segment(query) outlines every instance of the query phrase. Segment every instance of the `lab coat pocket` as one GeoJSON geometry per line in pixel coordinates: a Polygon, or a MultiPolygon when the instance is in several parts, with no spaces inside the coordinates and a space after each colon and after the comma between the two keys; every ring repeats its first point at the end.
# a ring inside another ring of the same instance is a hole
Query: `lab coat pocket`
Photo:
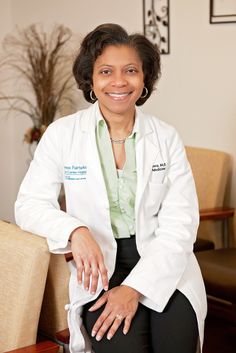
{"type": "Polygon", "coordinates": [[[168,187],[167,188],[167,183],[161,183],[151,182],[151,180],[148,184],[148,188],[147,192],[148,196],[147,202],[147,206],[152,215],[156,215],[158,212],[161,204],[166,194],[168,187]]]}

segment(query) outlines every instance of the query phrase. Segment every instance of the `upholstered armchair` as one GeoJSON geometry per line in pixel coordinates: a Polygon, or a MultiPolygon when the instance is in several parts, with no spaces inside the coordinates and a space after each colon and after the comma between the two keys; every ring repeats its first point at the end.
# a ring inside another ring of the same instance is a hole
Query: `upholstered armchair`
{"type": "Polygon", "coordinates": [[[229,221],[234,215],[234,208],[225,207],[226,191],[230,182],[231,171],[232,165],[230,156],[224,152],[193,147],[186,148],[188,158],[191,165],[198,195],[200,208],[200,218],[201,220],[197,242],[202,239],[214,241],[216,245],[217,249],[200,252],[196,252],[196,256],[200,265],[204,280],[208,297],[208,302],[210,311],[233,320],[236,324],[236,248],[230,248],[233,243],[233,232],[230,228],[229,221]]]}
{"type": "Polygon", "coordinates": [[[36,345],[37,332],[39,319],[47,275],[50,257],[45,239],[24,231],[15,225],[0,221],[0,241],[1,245],[0,268],[0,334],[0,352],[15,352],[22,353],[45,352],[58,353],[59,346],[53,342],[45,341],[36,345]]]}
{"type": "Polygon", "coordinates": [[[200,214],[200,224],[197,241],[195,247],[199,246],[206,247],[207,251],[215,246],[217,247],[228,246],[230,241],[229,236],[229,220],[234,214],[234,209],[229,207],[225,207],[226,192],[231,174],[232,163],[230,155],[225,152],[195,147],[186,147],[187,156],[192,169],[194,179],[199,202],[200,214]],[[214,243],[210,245],[209,241],[214,243]]]}

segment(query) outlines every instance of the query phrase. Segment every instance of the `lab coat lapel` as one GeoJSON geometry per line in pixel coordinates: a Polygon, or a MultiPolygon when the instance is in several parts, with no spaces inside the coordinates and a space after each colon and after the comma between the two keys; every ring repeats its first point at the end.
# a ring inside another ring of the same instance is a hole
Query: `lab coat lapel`
{"type": "Polygon", "coordinates": [[[101,166],[96,141],[95,131],[96,125],[96,118],[98,111],[98,105],[96,101],[89,109],[85,111],[85,114],[81,118],[81,127],[83,132],[87,135],[89,147],[89,152],[87,156],[87,161],[90,169],[93,176],[94,177],[90,179],[97,184],[97,188],[99,196],[101,200],[106,200],[107,206],[109,208],[109,202],[108,200],[106,187],[101,166]]]}
{"type": "Polygon", "coordinates": [[[158,139],[153,127],[148,117],[139,111],[137,115],[138,121],[138,130],[139,132],[137,136],[136,147],[136,155],[137,177],[137,182],[136,205],[136,210],[138,209],[146,186],[150,178],[152,172],[152,168],[155,161],[157,157],[160,152],[160,147],[158,139]]]}

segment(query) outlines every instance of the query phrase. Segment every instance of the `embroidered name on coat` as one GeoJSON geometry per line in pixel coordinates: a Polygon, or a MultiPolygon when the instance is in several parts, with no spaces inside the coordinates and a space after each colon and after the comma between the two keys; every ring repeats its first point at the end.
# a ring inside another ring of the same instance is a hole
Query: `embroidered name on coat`
{"type": "Polygon", "coordinates": [[[162,163],[158,164],[154,164],[152,167],[152,171],[154,172],[167,170],[166,169],[166,163],[162,163]]]}
{"type": "Polygon", "coordinates": [[[87,166],[85,165],[73,165],[69,166],[64,166],[64,170],[65,180],[86,180],[87,174],[87,166]]]}

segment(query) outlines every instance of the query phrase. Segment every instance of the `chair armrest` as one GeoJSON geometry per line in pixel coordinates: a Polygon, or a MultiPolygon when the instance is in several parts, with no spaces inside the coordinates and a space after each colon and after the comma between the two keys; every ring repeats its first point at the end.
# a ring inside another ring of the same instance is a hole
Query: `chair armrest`
{"type": "Polygon", "coordinates": [[[59,350],[60,346],[57,344],[53,342],[49,341],[43,341],[36,344],[21,348],[5,352],[6,353],[57,353],[59,350]]]}
{"type": "Polygon", "coordinates": [[[200,221],[213,220],[221,220],[229,218],[234,216],[234,212],[235,212],[234,208],[226,207],[220,207],[216,208],[202,209],[200,211],[200,221]]]}
{"type": "Polygon", "coordinates": [[[56,338],[58,341],[59,342],[65,344],[69,344],[69,341],[70,335],[68,327],[67,329],[65,329],[61,331],[56,333],[56,338]]]}
{"type": "Polygon", "coordinates": [[[234,208],[228,207],[217,207],[219,208],[201,209],[200,212],[200,221],[217,220],[223,221],[222,222],[222,243],[224,247],[228,248],[230,243],[229,232],[229,218],[233,217],[235,212],[234,208]]]}
{"type": "Polygon", "coordinates": [[[66,253],[65,256],[66,262],[69,262],[73,260],[73,256],[71,251],[70,253],[66,253]]]}

